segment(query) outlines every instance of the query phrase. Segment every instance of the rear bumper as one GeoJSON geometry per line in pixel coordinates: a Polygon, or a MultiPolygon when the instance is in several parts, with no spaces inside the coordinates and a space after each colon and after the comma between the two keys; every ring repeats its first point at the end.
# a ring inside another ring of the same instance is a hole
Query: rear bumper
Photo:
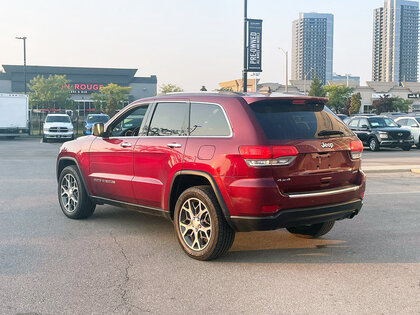
{"type": "Polygon", "coordinates": [[[362,206],[362,199],[357,199],[349,202],[314,207],[283,210],[279,211],[276,215],[267,217],[257,217],[231,216],[230,219],[232,227],[237,231],[241,232],[246,231],[255,231],[272,230],[289,227],[293,227],[303,225],[313,224],[335,220],[339,220],[353,217],[358,214],[362,206]]]}

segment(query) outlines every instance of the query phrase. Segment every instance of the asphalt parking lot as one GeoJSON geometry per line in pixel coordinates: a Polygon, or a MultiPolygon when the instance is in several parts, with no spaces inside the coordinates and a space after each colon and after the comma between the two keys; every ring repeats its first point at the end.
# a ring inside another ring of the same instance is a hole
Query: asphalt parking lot
{"type": "MultiPolygon", "coordinates": [[[[210,262],[198,262],[187,257],[178,244],[171,223],[162,218],[144,215],[110,206],[99,206],[91,218],[81,221],[67,219],[61,212],[56,195],[55,160],[60,143],[41,143],[36,137],[12,140],[0,140],[0,314],[140,314],[144,313],[175,314],[209,313],[282,314],[420,314],[420,175],[412,173],[369,173],[364,205],[360,214],[353,219],[338,222],[332,231],[321,239],[312,240],[296,238],[284,230],[265,232],[238,233],[232,248],[224,258],[210,262]]],[[[365,159],[380,158],[380,152],[365,152],[365,159]]],[[[420,149],[412,152],[393,152],[402,155],[420,156],[420,149]]],[[[388,156],[392,151],[383,153],[388,156]]]]}

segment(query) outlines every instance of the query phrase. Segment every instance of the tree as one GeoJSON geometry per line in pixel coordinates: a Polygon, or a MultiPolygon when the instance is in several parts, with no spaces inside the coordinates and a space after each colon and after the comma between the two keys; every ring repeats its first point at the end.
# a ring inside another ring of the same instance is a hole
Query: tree
{"type": "Polygon", "coordinates": [[[326,96],[326,92],[321,81],[315,76],[312,81],[309,93],[309,96],[324,97],[326,96]]]}
{"type": "Polygon", "coordinates": [[[173,84],[169,84],[171,83],[167,84],[164,84],[159,87],[160,88],[160,92],[163,93],[179,92],[183,92],[183,89],[173,84]]]}
{"type": "Polygon", "coordinates": [[[350,88],[343,85],[330,85],[324,87],[325,91],[329,94],[328,95],[329,100],[327,105],[336,112],[341,114],[344,110],[345,103],[347,102],[353,91],[353,88],[350,88]]]}
{"type": "Polygon", "coordinates": [[[47,79],[43,76],[38,75],[29,82],[28,87],[30,89],[29,98],[29,102],[32,109],[37,106],[41,108],[54,108],[58,107],[65,108],[69,108],[71,105],[69,96],[70,88],[69,83],[70,81],[66,79],[66,75],[50,75],[47,79]]]}
{"type": "Polygon", "coordinates": [[[413,102],[410,100],[404,100],[403,98],[399,97],[393,97],[392,100],[393,111],[407,112],[408,111],[410,106],[413,102]]]}
{"type": "Polygon", "coordinates": [[[352,95],[350,99],[350,104],[348,112],[349,115],[355,114],[359,112],[361,105],[361,95],[360,93],[356,93],[352,95]]]}
{"type": "Polygon", "coordinates": [[[116,112],[123,107],[123,101],[128,100],[128,95],[131,88],[129,87],[123,87],[113,83],[108,84],[99,88],[100,94],[96,93],[92,94],[92,99],[94,100],[95,112],[103,112],[111,116],[115,115],[116,112]]]}
{"type": "Polygon", "coordinates": [[[388,95],[382,95],[384,96],[380,96],[380,98],[375,100],[372,102],[372,106],[375,111],[376,114],[379,114],[385,112],[392,112],[393,110],[393,106],[392,102],[393,102],[392,98],[388,95]]]}

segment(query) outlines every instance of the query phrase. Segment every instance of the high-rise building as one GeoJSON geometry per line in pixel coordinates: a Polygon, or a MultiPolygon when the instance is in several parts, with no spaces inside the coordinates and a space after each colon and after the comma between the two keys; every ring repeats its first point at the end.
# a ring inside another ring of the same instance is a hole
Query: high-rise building
{"type": "Polygon", "coordinates": [[[327,81],[332,79],[333,71],[333,27],[334,19],[332,14],[310,13],[300,13],[299,18],[292,23],[292,79],[295,80],[309,80],[316,76],[325,84],[327,81]]]}
{"type": "Polygon", "coordinates": [[[419,17],[419,3],[414,1],[400,0],[384,0],[384,7],[378,8],[374,10],[373,26],[373,45],[372,68],[372,81],[395,82],[417,82],[418,73],[419,17]]]}

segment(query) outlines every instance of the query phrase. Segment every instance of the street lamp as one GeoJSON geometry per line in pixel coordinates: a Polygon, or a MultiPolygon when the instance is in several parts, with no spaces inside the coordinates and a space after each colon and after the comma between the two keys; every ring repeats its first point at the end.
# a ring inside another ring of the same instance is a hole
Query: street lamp
{"type": "Polygon", "coordinates": [[[286,64],[285,62],[286,68],[286,78],[285,89],[285,93],[288,93],[288,51],[286,51],[280,47],[277,48],[282,51],[285,55],[285,60],[286,64]]]}
{"type": "Polygon", "coordinates": [[[23,40],[24,48],[24,93],[27,94],[27,86],[26,69],[26,41],[27,37],[25,36],[23,37],[15,37],[15,39],[19,39],[23,40]]]}
{"type": "Polygon", "coordinates": [[[306,83],[307,77],[312,70],[315,70],[311,67],[308,72],[304,75],[304,95],[306,95],[306,83]]]}

